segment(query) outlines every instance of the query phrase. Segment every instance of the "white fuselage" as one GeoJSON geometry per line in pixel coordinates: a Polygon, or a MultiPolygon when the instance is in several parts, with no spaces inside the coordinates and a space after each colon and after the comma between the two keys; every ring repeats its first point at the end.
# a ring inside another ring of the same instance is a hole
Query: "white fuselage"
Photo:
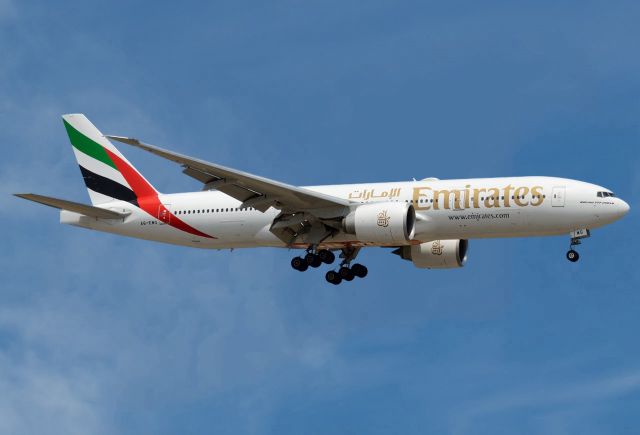
{"type": "MultiPolygon", "coordinates": [[[[313,186],[306,189],[353,201],[353,207],[363,203],[382,202],[408,202],[415,208],[417,220],[413,244],[442,239],[462,239],[535,236],[566,234],[574,230],[596,228],[617,220],[627,212],[629,207],[623,200],[610,196],[599,196],[599,192],[609,192],[607,188],[566,178],[537,177],[520,177],[446,180],[427,179],[423,181],[313,186]]],[[[264,212],[249,208],[240,209],[242,203],[219,191],[196,192],[160,195],[160,200],[169,211],[191,226],[216,238],[205,238],[180,230],[126,202],[120,201],[99,205],[103,208],[131,213],[122,220],[101,220],[66,211],[61,211],[61,222],[101,231],[132,237],[180,245],[214,249],[250,247],[284,247],[288,245],[269,231],[273,221],[279,214],[279,210],[271,208],[264,212]]],[[[357,240],[356,236],[341,232],[323,241],[322,245],[330,249],[346,246],[382,246],[367,240],[357,240]]],[[[294,243],[293,247],[307,247],[306,243],[294,243]]]]}

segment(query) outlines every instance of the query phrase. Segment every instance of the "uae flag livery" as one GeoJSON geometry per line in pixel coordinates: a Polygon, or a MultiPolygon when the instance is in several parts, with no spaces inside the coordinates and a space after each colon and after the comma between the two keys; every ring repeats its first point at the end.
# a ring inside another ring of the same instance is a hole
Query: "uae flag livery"
{"type": "Polygon", "coordinates": [[[200,231],[187,224],[174,215],[161,203],[158,192],[97,129],[84,115],[76,114],[63,116],[63,121],[93,205],[97,205],[111,202],[115,199],[128,202],[140,208],[153,217],[161,220],[175,228],[200,237],[215,238],[200,231]]]}

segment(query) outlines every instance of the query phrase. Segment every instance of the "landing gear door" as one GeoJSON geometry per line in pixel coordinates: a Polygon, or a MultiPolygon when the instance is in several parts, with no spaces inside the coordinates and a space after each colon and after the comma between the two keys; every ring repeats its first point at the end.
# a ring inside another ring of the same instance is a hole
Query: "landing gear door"
{"type": "Polygon", "coordinates": [[[165,224],[170,224],[171,217],[170,208],[171,208],[170,204],[160,204],[158,207],[158,220],[165,224]]]}
{"type": "Polygon", "coordinates": [[[565,186],[562,186],[558,187],[553,187],[552,196],[552,206],[555,207],[564,207],[565,203],[565,194],[566,188],[565,186]]]}

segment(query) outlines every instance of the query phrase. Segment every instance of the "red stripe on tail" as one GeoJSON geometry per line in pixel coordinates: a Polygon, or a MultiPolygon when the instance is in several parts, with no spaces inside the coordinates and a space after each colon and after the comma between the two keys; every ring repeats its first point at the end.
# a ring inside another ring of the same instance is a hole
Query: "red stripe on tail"
{"type": "Polygon", "coordinates": [[[191,234],[207,238],[215,239],[216,237],[211,236],[200,231],[192,227],[170,212],[159,199],[157,191],[131,166],[121,158],[109,150],[105,148],[105,150],[136,195],[139,207],[152,216],[159,219],[173,227],[191,234]]]}

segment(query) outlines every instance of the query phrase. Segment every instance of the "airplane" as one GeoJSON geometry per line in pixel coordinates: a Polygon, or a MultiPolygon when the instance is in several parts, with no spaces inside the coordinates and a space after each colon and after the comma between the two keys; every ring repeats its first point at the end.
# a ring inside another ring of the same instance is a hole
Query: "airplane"
{"type": "Polygon", "coordinates": [[[60,223],[136,238],[198,248],[221,249],[272,247],[304,250],[304,254],[293,258],[290,265],[300,272],[335,262],[337,252],[341,260],[338,267],[326,272],[326,281],[335,285],[368,275],[366,266],[354,262],[361,249],[367,247],[393,248],[392,253],[420,268],[435,269],[458,268],[466,264],[469,239],[563,235],[568,234],[571,242],[566,258],[573,263],[580,258],[575,246],[590,235],[590,231],[621,219],[629,210],[629,205],[608,189],[594,184],[563,178],[537,176],[440,180],[436,178],[408,181],[298,187],[177,153],[127,137],[102,134],[83,114],[67,114],[62,118],[91,201],[91,205],[30,193],[15,196],[60,209],[60,223]],[[202,191],[164,194],[157,191],[116,148],[111,141],[131,145],[181,165],[184,173],[202,183],[202,191]]]}

